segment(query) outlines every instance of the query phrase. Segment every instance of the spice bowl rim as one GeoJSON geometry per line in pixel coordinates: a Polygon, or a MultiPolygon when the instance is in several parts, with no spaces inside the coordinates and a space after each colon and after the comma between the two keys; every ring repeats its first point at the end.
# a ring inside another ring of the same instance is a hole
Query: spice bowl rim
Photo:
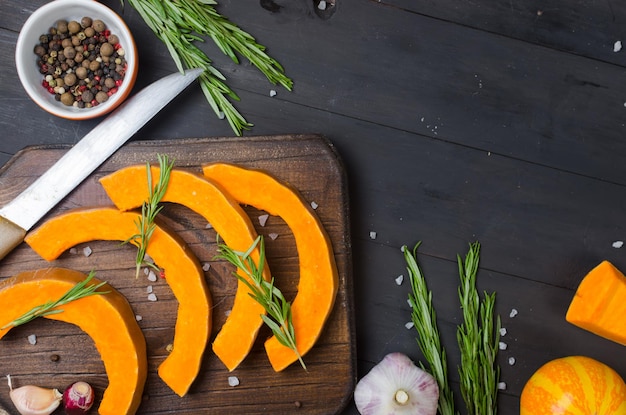
{"type": "Polygon", "coordinates": [[[120,105],[129,95],[135,83],[138,70],[138,57],[136,45],[132,33],[121,16],[107,6],[95,0],[53,0],[34,11],[25,22],[18,36],[15,52],[15,60],[18,77],[28,96],[42,109],[56,116],[71,120],[84,120],[102,116],[110,112],[120,105]],[[39,71],[37,64],[37,57],[34,52],[34,47],[38,44],[40,36],[45,33],[61,19],[78,21],[85,16],[95,19],[101,19],[112,33],[117,35],[124,50],[127,67],[122,84],[105,102],[90,108],[79,108],[65,105],[55,99],[54,95],[48,92],[41,84],[45,77],[39,71]]]}

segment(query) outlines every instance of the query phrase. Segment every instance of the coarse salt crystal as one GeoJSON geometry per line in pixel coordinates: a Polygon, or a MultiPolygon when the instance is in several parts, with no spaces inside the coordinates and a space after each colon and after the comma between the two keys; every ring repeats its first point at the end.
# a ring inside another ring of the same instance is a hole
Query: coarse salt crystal
{"type": "Polygon", "coordinates": [[[514,364],[515,366],[516,361],[517,360],[513,357],[509,357],[508,361],[509,365],[513,366],[514,364]]]}
{"type": "Polygon", "coordinates": [[[205,227],[205,229],[212,229],[213,227],[211,223],[207,223],[205,227]]]}
{"type": "Polygon", "coordinates": [[[327,4],[325,0],[321,0],[318,5],[319,6],[317,6],[319,10],[326,10],[327,4]]]}
{"type": "Polygon", "coordinates": [[[412,308],[413,307],[413,303],[411,299],[409,299],[411,298],[407,299],[407,304],[410,305],[408,306],[412,308]]]}
{"type": "Polygon", "coordinates": [[[149,270],[147,278],[149,281],[154,282],[158,279],[157,278],[156,274],[153,270],[149,270]]]}
{"type": "Polygon", "coordinates": [[[277,95],[277,92],[276,91],[272,89],[272,91],[271,89],[269,94],[271,96],[269,97],[273,97],[277,95]]]}
{"type": "Polygon", "coordinates": [[[208,262],[205,262],[202,267],[203,271],[207,272],[208,271],[210,270],[211,266],[212,265],[208,262]]]}
{"type": "Polygon", "coordinates": [[[70,254],[74,255],[78,253],[78,252],[77,248],[74,247],[69,250],[70,254]]]}
{"type": "Polygon", "coordinates": [[[136,321],[142,321],[143,319],[144,318],[140,315],[136,315],[136,317],[135,315],[136,321]]]}
{"type": "Polygon", "coordinates": [[[153,287],[152,285],[148,285],[146,288],[146,293],[150,294],[151,293],[153,292],[153,287]]]}
{"type": "Polygon", "coordinates": [[[269,217],[269,215],[267,214],[263,214],[258,217],[258,219],[260,226],[264,227],[266,224],[269,217]]]}
{"type": "Polygon", "coordinates": [[[377,235],[378,234],[374,231],[370,231],[369,235],[370,237],[370,239],[376,239],[377,235]]]}
{"type": "Polygon", "coordinates": [[[234,376],[229,376],[228,378],[228,382],[229,386],[234,387],[238,386],[240,383],[238,377],[234,376]]]}
{"type": "Polygon", "coordinates": [[[233,310],[228,309],[230,310],[226,310],[224,314],[225,314],[226,317],[230,316],[230,315],[232,311],[233,310]]]}
{"type": "Polygon", "coordinates": [[[84,248],[83,249],[83,254],[85,257],[89,257],[92,253],[92,249],[88,246],[84,248]]]}
{"type": "Polygon", "coordinates": [[[502,350],[506,350],[507,348],[507,344],[503,342],[499,342],[499,349],[502,350]]]}
{"type": "Polygon", "coordinates": [[[410,329],[414,327],[414,324],[411,320],[411,322],[407,322],[405,325],[406,329],[410,329]]]}
{"type": "Polygon", "coordinates": [[[621,248],[623,246],[624,242],[622,241],[615,241],[614,243],[613,241],[612,247],[615,248],[621,248]]]}
{"type": "Polygon", "coordinates": [[[143,272],[145,276],[146,274],[146,277],[149,273],[151,271],[147,268],[143,268],[143,272]]]}
{"type": "Polygon", "coordinates": [[[499,382],[498,385],[498,389],[501,390],[506,390],[507,385],[506,384],[505,382],[499,382]]]}
{"type": "Polygon", "coordinates": [[[512,309],[509,315],[512,318],[514,318],[518,313],[517,309],[512,309]]]}
{"type": "Polygon", "coordinates": [[[395,278],[395,281],[397,285],[401,285],[403,282],[404,277],[403,275],[399,275],[399,276],[395,278]]]}
{"type": "Polygon", "coordinates": [[[154,293],[150,293],[148,296],[148,300],[153,302],[157,301],[157,297],[154,293]]]}
{"type": "Polygon", "coordinates": [[[28,341],[31,345],[35,345],[37,342],[37,340],[36,335],[32,334],[27,337],[28,341]]]}
{"type": "Polygon", "coordinates": [[[502,336],[506,336],[507,332],[507,329],[505,328],[500,328],[500,335],[502,336]]]}
{"type": "Polygon", "coordinates": [[[271,233],[268,235],[272,240],[276,240],[277,239],[279,235],[276,233],[271,233]]]}
{"type": "Polygon", "coordinates": [[[225,113],[222,111],[221,110],[218,114],[218,119],[222,120],[225,119],[225,113]]]}
{"type": "Polygon", "coordinates": [[[622,48],[622,44],[619,40],[614,43],[613,51],[615,52],[619,52],[622,48]]]}
{"type": "Polygon", "coordinates": [[[312,201],[310,205],[311,205],[312,209],[316,210],[319,206],[315,201],[312,201]]]}

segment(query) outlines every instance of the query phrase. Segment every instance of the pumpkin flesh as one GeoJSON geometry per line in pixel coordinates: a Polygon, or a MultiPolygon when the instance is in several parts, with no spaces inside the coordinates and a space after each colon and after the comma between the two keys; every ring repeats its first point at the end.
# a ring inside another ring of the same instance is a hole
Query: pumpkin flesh
{"type": "Polygon", "coordinates": [[[569,356],[550,361],[538,369],[531,377],[523,389],[520,400],[520,415],[586,415],[590,414],[599,415],[626,415],[626,385],[621,377],[610,367],[592,358],[581,356],[569,356]]]}
{"type": "MultiPolygon", "coordinates": [[[[62,306],[62,312],[45,316],[49,319],[74,324],[91,337],[101,357],[109,382],[97,411],[102,415],[134,414],[140,405],[147,374],[147,363],[145,338],[135,319],[135,314],[125,297],[106,283],[99,291],[108,293],[81,298],[62,306]]],[[[86,275],[76,271],[58,268],[52,268],[23,272],[0,282],[0,326],[4,326],[35,307],[58,299],[74,286],[85,279],[86,275]]],[[[0,329],[0,338],[4,337],[12,328],[0,329]]],[[[90,283],[99,284],[98,280],[94,277],[90,283]]]]}
{"type": "Polygon", "coordinates": [[[581,328],[600,336],[626,346],[626,277],[614,266],[608,261],[603,261],[588,273],[582,280],[568,309],[566,316],[567,321],[581,328]]]}
{"type": "MultiPolygon", "coordinates": [[[[237,202],[212,182],[194,173],[174,168],[170,175],[170,180],[162,201],[180,204],[199,214],[210,223],[223,241],[233,250],[245,252],[250,248],[257,236],[256,231],[249,218],[237,202]]],[[[230,371],[234,370],[250,352],[262,323],[260,315],[265,313],[265,309],[249,296],[250,290],[244,283],[239,282],[230,314],[213,341],[212,350],[230,371]]],[[[145,166],[131,166],[119,170],[99,180],[110,198],[120,210],[129,210],[139,207],[148,197],[148,184],[145,166]]],[[[256,249],[251,253],[251,257],[258,262],[260,250],[256,249]]],[[[151,167],[152,177],[159,177],[159,167],[151,167]]],[[[264,276],[268,281],[271,277],[269,267],[265,267],[264,276]]],[[[238,272],[243,278],[250,279],[244,272],[238,272]]]]}
{"type": "MultiPolygon", "coordinates": [[[[219,184],[241,204],[253,206],[272,215],[280,216],[293,232],[298,254],[300,275],[297,294],[292,303],[292,316],[298,352],[303,356],[311,349],[319,337],[334,305],[338,287],[338,274],[331,242],[322,224],[312,209],[295,190],[265,172],[224,163],[216,163],[203,166],[204,175],[219,184]]],[[[265,349],[271,364],[275,371],[281,371],[299,359],[295,352],[281,344],[274,335],[265,342],[265,349]]]]}
{"type": "MultiPolygon", "coordinates": [[[[161,226],[157,225],[145,251],[165,272],[167,276],[166,281],[179,303],[172,351],[159,366],[158,373],[162,380],[179,396],[184,396],[199,372],[203,354],[211,331],[211,299],[200,264],[182,240],[161,226]]],[[[71,210],[50,219],[28,234],[25,240],[30,247],[46,260],[51,261],[55,259],[68,249],[78,244],[96,240],[107,240],[124,241],[137,233],[136,222],[141,215],[133,212],[122,212],[112,207],[97,207],[71,210]]]]}

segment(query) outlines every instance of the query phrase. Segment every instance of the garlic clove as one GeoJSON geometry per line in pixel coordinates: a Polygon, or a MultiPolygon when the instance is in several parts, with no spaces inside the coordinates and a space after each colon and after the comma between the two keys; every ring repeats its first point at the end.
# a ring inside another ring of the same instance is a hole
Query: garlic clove
{"type": "Polygon", "coordinates": [[[62,394],[56,389],[48,389],[29,385],[10,390],[10,397],[18,412],[22,415],[48,415],[58,408],[61,402],[62,394]]]}
{"type": "Polygon", "coordinates": [[[355,404],[360,414],[365,415],[393,414],[400,415],[436,415],[439,395],[439,388],[437,382],[431,375],[415,365],[406,355],[399,353],[390,353],[357,383],[354,394],[355,404]]]}

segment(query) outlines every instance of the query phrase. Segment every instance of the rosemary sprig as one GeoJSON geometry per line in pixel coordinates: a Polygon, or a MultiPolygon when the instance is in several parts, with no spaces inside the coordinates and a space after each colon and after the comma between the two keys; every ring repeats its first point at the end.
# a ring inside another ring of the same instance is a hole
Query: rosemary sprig
{"type": "Polygon", "coordinates": [[[226,118],[234,132],[238,135],[252,127],[231,103],[228,98],[238,101],[239,97],[227,86],[223,74],[212,66],[212,62],[204,52],[195,45],[195,41],[204,42],[203,36],[211,38],[223,53],[230,57],[235,63],[239,63],[236,53],[240,53],[261,71],[271,83],[281,85],[291,91],[293,81],[285,75],[282,66],[275,60],[265,53],[265,47],[257,43],[254,38],[218,13],[213,6],[218,3],[214,0],[128,0],[132,7],[138,12],[149,27],[166,46],[179,70],[183,71],[184,67],[193,68],[201,68],[206,71],[200,76],[201,89],[214,112],[221,118],[226,118]]]}
{"type": "Polygon", "coordinates": [[[157,154],[160,167],[159,180],[153,187],[151,168],[149,161],[146,164],[148,193],[148,198],[142,205],[141,215],[136,222],[138,233],[127,239],[124,243],[134,242],[138,248],[136,259],[136,278],[139,277],[141,266],[145,264],[152,267],[156,268],[154,264],[150,263],[144,261],[148,244],[151,237],[156,227],[155,220],[157,215],[162,209],[160,203],[167,189],[171,171],[174,165],[166,155],[157,154]]]}
{"type": "Polygon", "coordinates": [[[101,287],[107,283],[102,281],[98,284],[87,285],[93,278],[95,274],[92,270],[88,276],[70,289],[62,296],[57,300],[53,301],[49,301],[44,304],[35,307],[18,318],[6,324],[0,328],[2,330],[11,327],[15,327],[29,322],[39,317],[61,313],[63,309],[58,308],[71,302],[88,296],[106,294],[110,291],[96,291],[101,287]]]}
{"type": "Polygon", "coordinates": [[[263,278],[263,271],[265,263],[265,250],[263,237],[259,236],[245,253],[235,251],[223,243],[218,245],[218,259],[224,259],[241,270],[248,276],[249,280],[235,272],[234,273],[238,279],[247,285],[250,290],[250,296],[264,308],[267,314],[261,314],[262,320],[272,331],[280,343],[295,352],[302,367],[306,370],[306,366],[297,348],[294,327],[292,322],[291,305],[285,298],[279,289],[275,287],[273,277],[270,282],[263,278]],[[259,247],[259,265],[255,264],[250,255],[257,246],[259,247]]]}
{"type": "Polygon", "coordinates": [[[495,293],[490,294],[484,293],[484,297],[481,301],[476,285],[476,276],[478,269],[480,247],[479,242],[472,243],[464,260],[457,254],[457,259],[460,278],[459,297],[463,313],[463,323],[457,328],[457,338],[461,353],[461,364],[459,368],[461,393],[466,404],[469,415],[492,415],[497,413],[497,403],[498,383],[500,370],[496,362],[499,342],[500,318],[494,314],[495,293]]]}
{"type": "Polygon", "coordinates": [[[427,287],[426,281],[417,262],[417,250],[422,242],[418,242],[412,251],[406,246],[402,247],[411,285],[411,292],[408,299],[412,309],[412,321],[418,333],[417,342],[430,368],[430,372],[438,383],[439,391],[438,411],[440,415],[456,415],[452,390],[449,383],[446,352],[441,343],[437,322],[436,313],[432,303],[432,293],[427,287]]]}

